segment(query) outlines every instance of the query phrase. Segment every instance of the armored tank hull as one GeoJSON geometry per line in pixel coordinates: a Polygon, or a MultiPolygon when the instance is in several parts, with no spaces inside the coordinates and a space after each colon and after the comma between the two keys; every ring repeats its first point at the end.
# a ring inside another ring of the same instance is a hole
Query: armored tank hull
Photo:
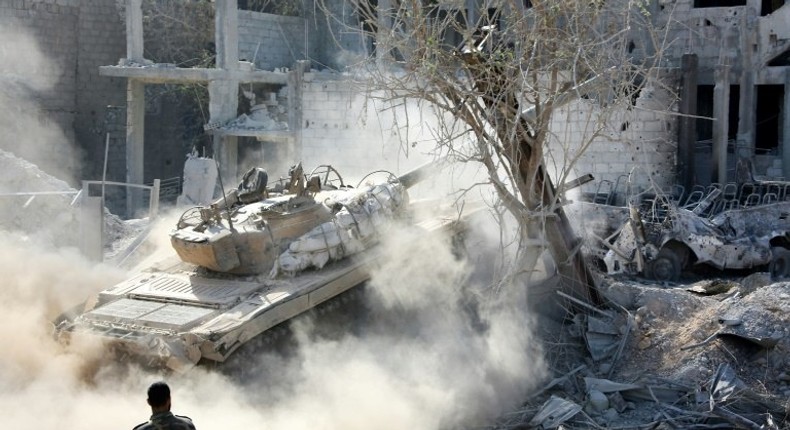
{"type": "MultiPolygon", "coordinates": [[[[55,321],[56,335],[64,342],[77,335],[102,338],[113,350],[139,358],[145,364],[185,371],[202,360],[223,362],[242,345],[277,325],[369,280],[371,268],[383,257],[377,239],[384,230],[383,214],[397,217],[424,237],[461,232],[465,227],[456,212],[435,206],[428,217],[416,220],[406,199],[394,189],[383,188],[379,185],[353,189],[353,200],[359,202],[374,200],[381,211],[377,212],[364,204],[356,208],[347,200],[334,200],[316,192],[324,200],[304,198],[305,194],[282,193],[240,206],[223,217],[219,211],[207,211],[200,222],[184,222],[183,217],[170,239],[178,255],[154,265],[102,292],[73,311],[65,313],[55,321]],[[294,200],[304,203],[272,214],[272,207],[294,200]],[[383,190],[397,205],[388,206],[374,190],[383,190]],[[368,226],[358,210],[370,214],[368,226]],[[343,221],[344,212],[354,222],[343,221]],[[293,219],[290,224],[274,218],[293,219]]],[[[387,181],[389,185],[404,186],[398,181],[387,181]]]]}

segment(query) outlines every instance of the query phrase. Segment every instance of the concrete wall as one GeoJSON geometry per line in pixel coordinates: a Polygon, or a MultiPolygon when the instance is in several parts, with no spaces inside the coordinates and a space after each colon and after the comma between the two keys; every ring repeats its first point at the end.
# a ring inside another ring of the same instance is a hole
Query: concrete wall
{"type": "Polygon", "coordinates": [[[280,67],[292,67],[295,61],[307,58],[305,51],[307,43],[305,29],[305,20],[299,17],[283,16],[240,10],[239,15],[239,58],[247,61],[254,62],[258,69],[269,70],[280,67]]]}
{"type": "MultiPolygon", "coordinates": [[[[741,152],[753,153],[756,136],[756,123],[766,120],[757,116],[756,85],[785,85],[790,75],[790,66],[767,67],[770,61],[790,49],[790,4],[786,3],[771,11],[762,9],[772,6],[771,2],[756,0],[746,0],[744,6],[730,7],[694,7],[694,0],[659,0],[656,5],[655,23],[658,31],[667,34],[661,38],[667,42],[661,48],[665,59],[663,65],[679,67],[682,54],[693,53],[699,57],[698,85],[714,85],[714,70],[718,64],[729,65],[729,85],[740,85],[740,91],[729,96],[741,98],[737,112],[731,112],[738,120],[737,144],[741,152]]],[[[787,129],[788,125],[780,123],[778,148],[770,155],[751,154],[757,174],[772,179],[782,179],[788,167],[782,165],[782,153],[787,151],[786,142],[782,142],[782,129],[787,129]]],[[[697,156],[704,163],[704,158],[711,148],[700,147],[697,156]]],[[[736,154],[729,154],[727,158],[734,158],[736,154]]],[[[790,93],[785,87],[785,95],[790,93]]],[[[729,178],[734,179],[732,171],[729,178]]]]}
{"type": "Polygon", "coordinates": [[[716,64],[727,62],[731,67],[732,76],[737,79],[742,70],[754,70],[757,74],[754,84],[784,84],[784,67],[766,68],[767,63],[775,56],[790,48],[790,7],[786,4],[765,16],[761,16],[762,1],[756,0],[747,0],[746,6],[728,7],[694,7],[694,0],[660,0],[655,23],[659,32],[666,31],[666,44],[662,46],[667,65],[679,66],[681,55],[688,53],[698,54],[700,67],[699,84],[713,84],[713,71],[716,64]]]}
{"type": "Polygon", "coordinates": [[[313,67],[319,69],[343,70],[344,68],[364,61],[371,48],[369,40],[365,40],[359,33],[360,25],[358,16],[353,3],[346,0],[325,0],[322,7],[308,7],[305,16],[308,26],[310,44],[308,48],[313,67]],[[331,14],[331,18],[327,19],[324,8],[331,14]]]}
{"type": "MultiPolygon", "coordinates": [[[[65,180],[76,186],[78,178],[86,177],[83,167],[95,165],[97,151],[103,155],[105,106],[125,102],[125,81],[98,77],[98,65],[115,64],[125,51],[124,29],[114,2],[110,0],[0,0],[0,31],[3,35],[0,47],[9,58],[4,58],[4,62],[13,61],[26,67],[17,82],[24,82],[22,93],[17,94],[13,103],[16,113],[9,124],[2,124],[5,135],[3,147],[37,164],[44,170],[65,180]],[[11,131],[18,127],[17,136],[11,131]],[[27,43],[28,36],[35,43],[27,43]]],[[[87,169],[88,174],[96,174],[95,169],[87,169]]]]}
{"type": "Polygon", "coordinates": [[[73,127],[75,112],[77,58],[73,55],[77,48],[79,0],[61,1],[0,0],[0,49],[3,59],[0,98],[9,97],[2,104],[3,118],[0,122],[3,132],[2,147],[40,166],[44,170],[63,179],[68,179],[72,184],[76,166],[73,127]]]}
{"type": "Polygon", "coordinates": [[[686,53],[697,54],[700,66],[699,77],[699,84],[713,84],[713,71],[716,64],[726,61],[735,69],[740,70],[738,46],[740,38],[752,31],[741,24],[748,19],[748,14],[753,14],[750,8],[742,7],[712,8],[693,8],[693,0],[661,1],[662,11],[658,15],[656,24],[659,30],[668,30],[667,44],[664,48],[665,65],[679,67],[681,56],[686,53]]]}
{"type": "Polygon", "coordinates": [[[119,113],[117,107],[126,107],[126,79],[99,76],[98,66],[117,64],[118,60],[126,56],[125,25],[118,8],[118,2],[110,0],[80,0],[77,47],[73,53],[77,59],[76,79],[75,118],[74,127],[77,143],[86,153],[84,176],[90,178],[100,178],[104,157],[104,149],[106,133],[110,133],[111,154],[108,163],[108,179],[116,181],[125,181],[126,174],[125,155],[125,129],[117,129],[115,121],[119,113]]]}
{"type": "MultiPolygon", "coordinates": [[[[586,192],[594,192],[601,181],[609,181],[614,185],[620,176],[631,174],[631,183],[635,190],[645,190],[653,184],[661,189],[668,189],[674,183],[676,170],[676,150],[677,116],[660,112],[675,109],[675,100],[673,95],[663,87],[649,84],[641,91],[633,107],[602,110],[596,101],[584,99],[573,102],[556,112],[552,119],[551,132],[555,140],[547,153],[547,166],[556,182],[565,181],[589,173],[594,175],[595,181],[581,188],[586,192]],[[572,165],[570,161],[578,156],[578,160],[572,165]],[[589,143],[586,149],[581,148],[589,143]]],[[[621,180],[621,191],[625,191],[625,176],[621,180]]],[[[668,77],[670,86],[674,77],[668,77]]]]}
{"type": "Polygon", "coordinates": [[[391,109],[382,101],[366,96],[365,89],[333,73],[307,73],[302,88],[303,93],[302,102],[302,146],[297,152],[308,169],[321,164],[331,164],[353,179],[374,170],[387,169],[399,174],[422,164],[428,160],[426,154],[433,146],[428,127],[432,120],[426,108],[422,114],[414,105],[408,108],[391,109]]]}
{"type": "Polygon", "coordinates": [[[182,176],[186,155],[191,151],[196,135],[202,133],[202,129],[196,126],[200,124],[200,118],[191,111],[191,105],[195,103],[186,89],[171,85],[161,86],[147,85],[146,90],[145,141],[144,154],[144,181],[151,184],[154,179],[167,179],[182,176]]]}
{"type": "MultiPolygon", "coordinates": [[[[676,148],[676,116],[658,113],[675,107],[673,95],[661,87],[649,85],[640,94],[631,109],[602,111],[592,100],[578,100],[557,111],[553,119],[551,132],[555,140],[547,154],[547,165],[554,179],[567,172],[566,180],[592,172],[597,180],[585,186],[584,191],[592,192],[601,180],[617,181],[618,177],[634,170],[632,183],[635,189],[646,189],[653,183],[666,190],[674,183],[676,148]],[[592,139],[591,143],[575,164],[569,164],[584,143],[592,139]],[[596,129],[595,123],[608,125],[602,129],[596,129]]],[[[306,74],[306,81],[303,85],[303,121],[301,159],[307,169],[320,164],[332,164],[342,172],[361,173],[383,168],[402,173],[427,161],[426,153],[435,145],[430,129],[436,120],[425,107],[421,114],[415,105],[394,115],[382,101],[364,96],[363,89],[338,75],[327,73],[306,74]]]]}

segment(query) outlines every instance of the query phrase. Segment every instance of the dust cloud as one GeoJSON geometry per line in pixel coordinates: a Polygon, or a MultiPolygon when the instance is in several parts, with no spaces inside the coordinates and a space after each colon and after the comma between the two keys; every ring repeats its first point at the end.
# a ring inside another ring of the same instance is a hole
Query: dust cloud
{"type": "MultiPolygon", "coordinates": [[[[0,344],[4,345],[0,360],[0,424],[17,429],[39,428],[92,429],[112,427],[131,428],[150,414],[144,398],[145,386],[158,379],[168,379],[173,389],[173,412],[191,416],[199,428],[328,428],[439,429],[483,423],[518,403],[524,393],[542,378],[544,370],[540,352],[533,346],[525,299],[515,291],[492,295],[482,286],[464,288],[473,277],[471,261],[481,261],[472,254],[467,260],[452,254],[447,237],[430,240],[406,227],[394,230],[384,240],[381,251],[386,256],[366,290],[367,321],[341,328],[341,335],[322,336],[322,320],[308,316],[294,324],[295,350],[285,357],[269,351],[247,358],[246,366],[253,370],[250,377],[228,374],[209,367],[199,367],[183,375],[164,375],[104,359],[102,346],[79,340],[66,346],[53,341],[50,320],[96,292],[129,276],[126,272],[85,261],[73,250],[36,246],[36,242],[10,234],[0,247],[0,263],[7,280],[0,294],[5,311],[0,312],[0,344]]],[[[171,214],[152,229],[153,249],[146,249],[142,266],[173,254],[166,237],[175,222],[171,214]]],[[[469,245],[470,253],[486,253],[497,246],[486,247],[475,241],[469,245]]]]}
{"type": "MultiPolygon", "coordinates": [[[[471,260],[452,254],[447,237],[428,238],[405,227],[394,230],[381,245],[385,257],[373,275],[364,295],[367,321],[341,328],[341,334],[322,335],[323,320],[312,316],[302,317],[293,326],[294,350],[286,355],[270,351],[248,357],[244,364],[255,372],[238,376],[203,365],[183,374],[163,374],[107,359],[103,345],[78,338],[66,346],[54,340],[51,323],[59,313],[79,305],[83,300],[129,276],[125,271],[85,260],[74,250],[40,245],[15,232],[5,232],[0,246],[0,267],[5,278],[0,294],[0,414],[0,427],[23,430],[43,428],[80,429],[130,428],[146,420],[150,412],[145,402],[145,388],[152,382],[166,378],[173,391],[173,412],[190,416],[199,429],[219,428],[326,429],[434,429],[468,426],[489,422],[494,416],[517,405],[522,396],[544,376],[545,366],[533,340],[523,292],[502,290],[492,295],[485,285],[474,286],[471,260]]],[[[161,249],[146,250],[148,255],[167,256],[169,245],[165,239],[161,249]]],[[[469,246],[471,252],[490,249],[475,242],[469,246]]],[[[153,234],[166,238],[163,227],[156,227],[153,234]]],[[[1,57],[11,58],[6,46],[1,57]]],[[[0,97],[13,93],[5,87],[0,97]]],[[[0,126],[7,127],[7,116],[0,126]]]]}
{"type": "Polygon", "coordinates": [[[78,163],[78,152],[74,146],[73,137],[64,133],[65,128],[71,126],[73,118],[69,107],[62,106],[63,100],[53,100],[53,88],[58,85],[67,68],[57,61],[68,62],[68,58],[56,60],[47,57],[40,49],[34,34],[24,27],[15,25],[11,22],[0,25],[0,128],[2,135],[0,147],[36,164],[44,170],[70,183],[75,183],[78,163]]]}
{"type": "Polygon", "coordinates": [[[319,321],[303,317],[294,326],[296,350],[287,360],[269,352],[248,359],[250,368],[264,367],[268,370],[241,381],[204,366],[182,375],[165,375],[102,359],[102,346],[78,341],[64,347],[53,339],[49,322],[60,312],[128,275],[116,269],[87,262],[72,250],[36,249],[32,242],[16,241],[13,234],[0,247],[0,267],[7,278],[0,295],[5,310],[0,313],[0,342],[4,347],[0,359],[0,422],[7,428],[23,429],[34,428],[99,429],[109,426],[129,428],[145,420],[149,412],[143,395],[147,384],[164,377],[173,387],[174,412],[192,417],[200,428],[392,428],[437,429],[484,422],[514,404],[542,376],[543,366],[538,350],[530,346],[529,320],[519,307],[492,300],[475,307],[467,300],[469,292],[462,288],[470,274],[468,263],[450,253],[447,239],[427,240],[406,227],[383,242],[387,259],[378,267],[367,290],[368,308],[375,313],[367,327],[348,327],[348,334],[328,337],[317,334],[319,321]]]}

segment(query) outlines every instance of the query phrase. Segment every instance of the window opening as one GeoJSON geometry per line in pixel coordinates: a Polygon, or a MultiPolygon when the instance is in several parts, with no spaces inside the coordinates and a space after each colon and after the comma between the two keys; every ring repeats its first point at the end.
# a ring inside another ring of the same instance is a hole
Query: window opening
{"type": "Polygon", "coordinates": [[[694,0],[694,7],[697,8],[725,7],[729,7],[746,6],[748,1],[744,0],[694,0]]]}
{"type": "Polygon", "coordinates": [[[757,153],[774,153],[778,150],[779,144],[781,120],[781,114],[783,111],[785,89],[783,85],[757,85],[757,92],[756,126],[755,137],[755,149],[757,153]]]}

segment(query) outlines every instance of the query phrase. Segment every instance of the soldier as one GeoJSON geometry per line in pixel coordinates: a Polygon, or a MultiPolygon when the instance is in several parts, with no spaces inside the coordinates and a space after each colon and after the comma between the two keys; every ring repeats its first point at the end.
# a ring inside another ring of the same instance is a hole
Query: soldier
{"type": "Polygon", "coordinates": [[[152,411],[152,415],[149,421],[134,427],[134,430],[196,430],[190,418],[183,416],[178,416],[171,413],[171,399],[169,386],[164,382],[159,381],[152,384],[147,391],[148,397],[147,401],[150,406],[152,411]]]}

